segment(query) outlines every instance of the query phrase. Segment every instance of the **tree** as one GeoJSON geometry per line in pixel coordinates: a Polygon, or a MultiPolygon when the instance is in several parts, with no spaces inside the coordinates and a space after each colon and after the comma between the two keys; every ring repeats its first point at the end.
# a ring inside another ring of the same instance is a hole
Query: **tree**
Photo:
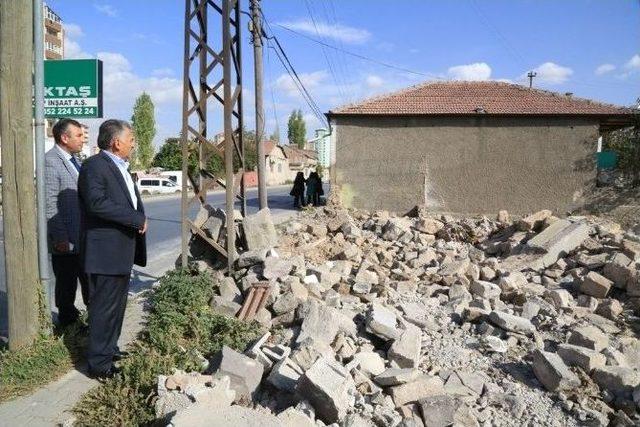
{"type": "Polygon", "coordinates": [[[633,117],[633,125],[629,127],[613,131],[605,135],[605,143],[608,148],[614,151],[618,154],[618,168],[631,179],[631,184],[635,187],[640,186],[640,112],[636,111],[633,117]]]}
{"type": "MultiPolygon", "coordinates": [[[[166,170],[182,170],[182,157],[181,138],[173,137],[167,139],[153,159],[152,166],[162,168],[166,170]]],[[[221,177],[224,172],[224,162],[221,156],[215,153],[210,158],[205,168],[217,177],[221,177]]],[[[194,174],[197,168],[197,147],[196,142],[191,141],[189,149],[189,161],[188,170],[190,174],[194,174]]]]}
{"type": "Polygon", "coordinates": [[[153,140],[156,134],[154,112],[154,106],[150,96],[144,91],[136,100],[133,110],[133,115],[131,119],[134,133],[136,140],[136,149],[133,156],[132,163],[136,169],[148,169],[152,162],[154,157],[154,153],[153,140]]]}
{"type": "Polygon", "coordinates": [[[304,119],[301,110],[294,110],[291,114],[288,121],[288,136],[289,144],[296,144],[299,148],[304,149],[306,142],[306,127],[304,119]]]}

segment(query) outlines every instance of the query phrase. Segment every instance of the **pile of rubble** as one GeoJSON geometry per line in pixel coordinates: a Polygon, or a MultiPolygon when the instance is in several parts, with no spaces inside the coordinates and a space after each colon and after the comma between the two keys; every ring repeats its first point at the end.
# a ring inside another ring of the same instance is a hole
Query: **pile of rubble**
{"type": "MultiPolygon", "coordinates": [[[[518,426],[522,425],[575,426],[638,425],[640,401],[640,341],[636,337],[640,299],[640,229],[625,232],[616,224],[591,217],[556,218],[547,210],[511,222],[507,212],[500,212],[496,219],[431,216],[417,208],[408,217],[397,217],[385,212],[368,213],[327,207],[303,215],[285,226],[276,248],[264,243],[274,241],[271,234],[240,255],[234,277],[221,278],[220,295],[211,302],[217,312],[236,316],[256,282],[269,282],[270,293],[254,318],[271,330],[242,354],[225,348],[209,362],[206,375],[179,373],[159,378],[156,412],[176,426],[206,425],[365,426],[518,426]]],[[[254,220],[255,230],[270,230],[268,212],[262,212],[254,220]]]]}

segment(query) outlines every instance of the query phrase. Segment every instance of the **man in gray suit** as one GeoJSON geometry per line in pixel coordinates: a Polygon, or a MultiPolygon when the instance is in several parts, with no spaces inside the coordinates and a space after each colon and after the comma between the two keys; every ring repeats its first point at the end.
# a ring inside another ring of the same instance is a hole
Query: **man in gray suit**
{"type": "Polygon", "coordinates": [[[80,211],[77,187],[79,172],[81,167],[77,155],[82,149],[86,137],[81,124],[75,120],[62,118],[52,128],[55,143],[54,147],[45,154],[46,200],[46,214],[48,222],[48,233],[49,245],[52,256],[52,264],[55,277],[55,303],[58,309],[58,320],[61,327],[76,322],[80,311],[74,306],[78,280],[80,281],[83,301],[88,306],[88,284],[79,255],[80,231],[80,211]]]}

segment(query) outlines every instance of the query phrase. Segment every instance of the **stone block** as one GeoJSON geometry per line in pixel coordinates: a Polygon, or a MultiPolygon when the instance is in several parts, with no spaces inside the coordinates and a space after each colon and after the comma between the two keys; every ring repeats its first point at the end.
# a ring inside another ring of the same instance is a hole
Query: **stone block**
{"type": "Polygon", "coordinates": [[[615,287],[624,289],[633,271],[631,266],[632,260],[622,253],[616,253],[606,263],[603,270],[603,275],[607,278],[612,281],[615,287]]]}
{"type": "Polygon", "coordinates": [[[567,220],[558,220],[527,242],[527,247],[532,250],[543,254],[528,266],[533,269],[539,269],[548,267],[552,265],[562,256],[566,255],[579,247],[585,239],[589,238],[589,233],[590,227],[582,221],[574,222],[567,220]]]}
{"type": "Polygon", "coordinates": [[[546,293],[546,296],[553,301],[554,306],[559,309],[562,308],[566,308],[572,306],[574,302],[573,296],[565,289],[554,289],[546,293]]]}
{"type": "Polygon", "coordinates": [[[264,263],[267,257],[267,249],[258,249],[260,250],[247,251],[240,254],[237,263],[238,263],[238,267],[243,268],[264,263]]]}
{"type": "Polygon", "coordinates": [[[552,212],[549,210],[542,210],[537,212],[523,218],[517,221],[516,225],[519,231],[529,231],[541,227],[544,223],[546,219],[552,216],[552,212]]]}
{"type": "Polygon", "coordinates": [[[500,297],[501,291],[500,287],[494,283],[478,280],[476,280],[471,283],[470,289],[471,293],[478,296],[482,298],[491,299],[495,299],[500,297]]]}
{"type": "Polygon", "coordinates": [[[340,422],[346,415],[348,410],[355,403],[355,385],[349,372],[338,362],[321,357],[305,373],[298,382],[297,391],[301,398],[309,401],[316,411],[316,416],[326,423],[333,423],[340,422]]]}
{"type": "Polygon", "coordinates": [[[333,313],[329,308],[320,304],[317,300],[311,299],[300,307],[307,306],[307,310],[302,322],[299,334],[296,341],[299,345],[307,340],[319,343],[325,346],[330,346],[334,341],[339,329],[338,325],[332,315],[333,313]]]}
{"type": "Polygon", "coordinates": [[[380,374],[385,371],[385,361],[378,353],[371,351],[363,351],[355,354],[351,363],[355,362],[359,365],[360,371],[369,376],[370,377],[376,376],[380,374]]]}
{"type": "Polygon", "coordinates": [[[272,307],[273,310],[276,315],[281,315],[287,313],[292,312],[296,309],[300,302],[292,292],[287,292],[277,297],[272,307]]]}
{"type": "Polygon", "coordinates": [[[290,261],[282,258],[276,257],[268,257],[263,264],[263,268],[262,275],[265,279],[269,280],[280,279],[285,277],[289,275],[292,271],[293,265],[290,261]]]}
{"type": "Polygon", "coordinates": [[[426,375],[423,375],[414,381],[400,385],[392,387],[389,390],[391,396],[397,408],[398,407],[403,406],[409,403],[417,402],[430,396],[444,394],[444,385],[442,380],[438,377],[426,375]]]}
{"type": "Polygon", "coordinates": [[[421,409],[423,421],[425,427],[444,427],[454,425],[454,416],[457,409],[460,404],[459,400],[447,394],[441,394],[443,395],[429,396],[419,402],[421,409]]]}
{"type": "Polygon", "coordinates": [[[497,326],[508,331],[526,334],[533,334],[536,330],[535,326],[527,319],[506,313],[497,311],[493,311],[489,316],[490,321],[497,326]]]}
{"type": "Polygon", "coordinates": [[[580,292],[592,296],[596,298],[605,298],[614,282],[595,272],[591,271],[587,275],[582,281],[580,288],[580,292]]]}
{"type": "Polygon", "coordinates": [[[395,386],[415,381],[420,377],[421,373],[418,369],[408,368],[390,368],[378,375],[373,379],[375,383],[383,387],[395,386]]]}
{"type": "Polygon", "coordinates": [[[231,389],[236,392],[236,399],[245,398],[250,399],[257,389],[262,378],[263,370],[263,365],[251,358],[235,351],[227,346],[223,346],[222,350],[217,353],[211,360],[209,369],[213,374],[213,378],[219,378],[227,375],[231,381],[231,389]]]}
{"type": "Polygon", "coordinates": [[[408,325],[406,329],[400,333],[400,335],[392,344],[387,354],[388,359],[397,363],[400,368],[414,368],[418,366],[420,358],[421,346],[421,330],[414,326],[408,325]]]}
{"type": "Polygon", "coordinates": [[[584,347],[568,344],[559,344],[557,351],[558,354],[567,365],[572,366],[577,366],[583,369],[585,372],[590,373],[593,369],[605,366],[606,362],[606,357],[602,354],[584,347]]]}
{"type": "Polygon", "coordinates": [[[235,302],[226,300],[223,296],[214,296],[211,301],[211,307],[214,312],[221,315],[229,317],[233,317],[241,310],[241,305],[235,302]]]}
{"type": "Polygon", "coordinates": [[[534,350],[532,357],[533,357],[532,368],[537,379],[550,391],[570,390],[579,386],[581,383],[578,377],[568,368],[557,354],[546,352],[539,350],[534,350]]]}
{"type": "Polygon", "coordinates": [[[385,340],[395,339],[399,336],[399,332],[396,326],[396,316],[392,311],[378,303],[373,303],[367,313],[366,320],[366,330],[371,333],[385,340]]]}
{"type": "Polygon", "coordinates": [[[232,277],[226,277],[219,282],[219,287],[220,296],[226,300],[241,304],[243,300],[242,294],[232,277]]]}
{"type": "Polygon", "coordinates": [[[617,319],[622,312],[623,308],[620,302],[616,299],[608,299],[601,302],[598,306],[596,310],[596,314],[607,318],[613,320],[617,319]]]}
{"type": "Polygon", "coordinates": [[[267,207],[254,214],[246,216],[242,221],[245,238],[248,250],[267,249],[277,246],[278,240],[277,232],[271,217],[270,211],[267,207]]]}
{"type": "Polygon", "coordinates": [[[420,232],[428,234],[435,235],[436,233],[444,228],[444,224],[440,221],[430,218],[420,218],[416,223],[413,228],[420,232]]]}
{"type": "Polygon", "coordinates": [[[287,356],[276,363],[267,377],[266,381],[279,390],[291,393],[295,392],[299,380],[303,372],[301,368],[287,356]]]}
{"type": "Polygon", "coordinates": [[[568,342],[572,344],[588,348],[599,352],[608,346],[609,342],[608,336],[595,326],[582,326],[580,327],[576,327],[571,333],[569,337],[568,342]]]}
{"type": "Polygon", "coordinates": [[[198,427],[202,426],[213,427],[228,427],[232,426],[253,427],[282,427],[281,421],[274,415],[267,411],[252,409],[237,405],[224,408],[217,408],[202,404],[197,404],[175,415],[171,420],[171,427],[198,427]]]}
{"type": "Polygon", "coordinates": [[[613,366],[606,366],[594,369],[592,376],[593,380],[603,389],[607,390],[618,397],[627,399],[631,398],[634,388],[640,384],[640,372],[629,367],[613,366]]]}

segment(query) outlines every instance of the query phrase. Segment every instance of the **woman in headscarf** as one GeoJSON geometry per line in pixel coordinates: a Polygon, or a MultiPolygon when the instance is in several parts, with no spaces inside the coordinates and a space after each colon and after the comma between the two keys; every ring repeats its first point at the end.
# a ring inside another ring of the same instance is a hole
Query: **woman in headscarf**
{"type": "Polygon", "coordinates": [[[307,180],[307,204],[313,204],[313,206],[319,206],[319,201],[321,193],[323,193],[321,180],[317,172],[312,172],[309,176],[307,180]]]}
{"type": "Polygon", "coordinates": [[[290,195],[294,197],[294,208],[300,208],[305,206],[305,180],[303,172],[298,172],[296,176],[294,181],[292,191],[291,189],[290,195]]]}

